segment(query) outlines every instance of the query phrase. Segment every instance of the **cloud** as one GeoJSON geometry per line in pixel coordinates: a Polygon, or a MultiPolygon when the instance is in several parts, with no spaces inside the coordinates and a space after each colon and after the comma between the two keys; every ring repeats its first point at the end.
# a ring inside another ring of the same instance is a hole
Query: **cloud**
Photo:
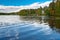
{"type": "Polygon", "coordinates": [[[50,6],[48,5],[53,1],[48,1],[43,3],[37,2],[29,5],[21,6],[8,6],[0,5],[0,12],[7,13],[13,12],[17,12],[24,9],[36,9],[40,7],[42,7],[42,8],[46,6],[50,6]]]}
{"type": "Polygon", "coordinates": [[[19,11],[20,9],[20,7],[18,6],[5,6],[1,5],[0,8],[0,12],[6,13],[15,12],[19,11]]]}

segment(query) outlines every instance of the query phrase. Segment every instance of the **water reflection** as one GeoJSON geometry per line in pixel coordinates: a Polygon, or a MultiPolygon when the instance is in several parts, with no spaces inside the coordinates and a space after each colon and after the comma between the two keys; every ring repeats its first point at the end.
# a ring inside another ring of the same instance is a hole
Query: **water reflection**
{"type": "Polygon", "coordinates": [[[27,21],[34,22],[38,22],[36,23],[42,24],[42,23],[46,25],[49,25],[50,29],[51,27],[52,29],[57,31],[57,29],[59,33],[60,29],[60,17],[50,16],[51,17],[45,16],[42,16],[38,17],[22,17],[22,20],[27,21]]]}
{"type": "Polygon", "coordinates": [[[20,20],[21,20],[21,22],[19,21],[19,22],[17,22],[16,21],[14,23],[2,23],[2,24],[0,24],[0,40],[60,40],[60,33],[58,33],[59,31],[58,29],[60,29],[59,27],[59,23],[60,23],[58,18],[58,20],[55,17],[52,16],[52,17],[47,17],[47,16],[40,16],[40,17],[26,17],[26,16],[24,16],[22,17],[20,16],[20,20]],[[53,28],[54,30],[52,30],[53,28]],[[16,23],[15,23],[16,22],[16,23]],[[3,25],[4,24],[4,25],[3,25]],[[57,30],[58,30],[58,31],[57,30]],[[57,31],[57,32],[56,32],[57,31]]]}
{"type": "Polygon", "coordinates": [[[46,23],[48,18],[49,17],[43,16],[36,16],[38,17],[31,16],[33,17],[29,16],[30,17],[25,16],[21,18],[21,20],[26,21],[35,22],[42,23],[46,23]]]}
{"type": "Polygon", "coordinates": [[[60,32],[60,17],[52,16],[50,17],[49,18],[48,22],[50,27],[53,29],[54,29],[58,32],[60,32]]]}

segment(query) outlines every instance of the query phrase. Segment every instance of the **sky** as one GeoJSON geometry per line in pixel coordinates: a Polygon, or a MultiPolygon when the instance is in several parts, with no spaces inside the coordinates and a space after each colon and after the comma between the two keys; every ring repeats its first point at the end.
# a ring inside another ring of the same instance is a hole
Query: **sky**
{"type": "Polygon", "coordinates": [[[4,5],[11,6],[18,6],[23,5],[27,5],[37,2],[43,3],[41,2],[52,1],[50,0],[0,0],[0,5],[4,5]]]}
{"type": "Polygon", "coordinates": [[[16,12],[23,9],[36,9],[40,7],[41,6],[42,7],[49,6],[49,4],[53,1],[51,0],[0,0],[0,12],[4,12],[8,13],[9,12],[16,12]]]}

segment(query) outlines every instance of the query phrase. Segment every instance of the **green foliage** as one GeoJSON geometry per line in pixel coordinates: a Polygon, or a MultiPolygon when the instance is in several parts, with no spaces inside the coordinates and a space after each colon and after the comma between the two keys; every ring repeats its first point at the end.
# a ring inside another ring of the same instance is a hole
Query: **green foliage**
{"type": "Polygon", "coordinates": [[[51,16],[55,16],[53,15],[58,16],[60,16],[60,0],[55,1],[57,2],[51,2],[49,6],[50,7],[44,7],[44,12],[45,10],[46,15],[51,16]]]}
{"type": "Polygon", "coordinates": [[[55,13],[57,16],[60,15],[60,1],[58,1],[54,4],[56,5],[55,9],[56,13],[55,13]]]}
{"type": "Polygon", "coordinates": [[[54,3],[53,2],[49,4],[51,5],[49,6],[50,8],[50,14],[52,14],[56,16],[60,16],[60,1],[58,0],[56,1],[58,2],[54,3]],[[54,11],[54,12],[53,13],[53,11],[54,11]]]}
{"type": "Polygon", "coordinates": [[[45,14],[46,16],[50,16],[50,10],[49,9],[51,8],[47,7],[44,7],[45,14]]]}
{"type": "Polygon", "coordinates": [[[25,16],[23,15],[27,16],[28,15],[28,11],[26,10],[20,10],[22,11],[18,12],[18,15],[23,16],[21,15],[25,16]]]}
{"type": "Polygon", "coordinates": [[[23,16],[40,16],[42,12],[42,8],[37,8],[39,9],[25,9],[18,12],[18,15],[23,16]]]}

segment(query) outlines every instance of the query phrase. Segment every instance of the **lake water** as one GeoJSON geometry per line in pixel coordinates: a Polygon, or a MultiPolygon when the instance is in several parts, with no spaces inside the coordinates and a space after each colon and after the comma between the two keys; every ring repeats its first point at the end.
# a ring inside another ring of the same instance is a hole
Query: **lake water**
{"type": "Polygon", "coordinates": [[[60,27],[59,28],[60,24],[60,21],[59,20],[54,18],[55,17],[49,17],[45,16],[35,17],[31,16],[33,17],[28,17],[27,15],[27,17],[15,15],[4,15],[6,16],[0,15],[0,40],[60,40],[60,29],[59,31],[60,27]]]}

